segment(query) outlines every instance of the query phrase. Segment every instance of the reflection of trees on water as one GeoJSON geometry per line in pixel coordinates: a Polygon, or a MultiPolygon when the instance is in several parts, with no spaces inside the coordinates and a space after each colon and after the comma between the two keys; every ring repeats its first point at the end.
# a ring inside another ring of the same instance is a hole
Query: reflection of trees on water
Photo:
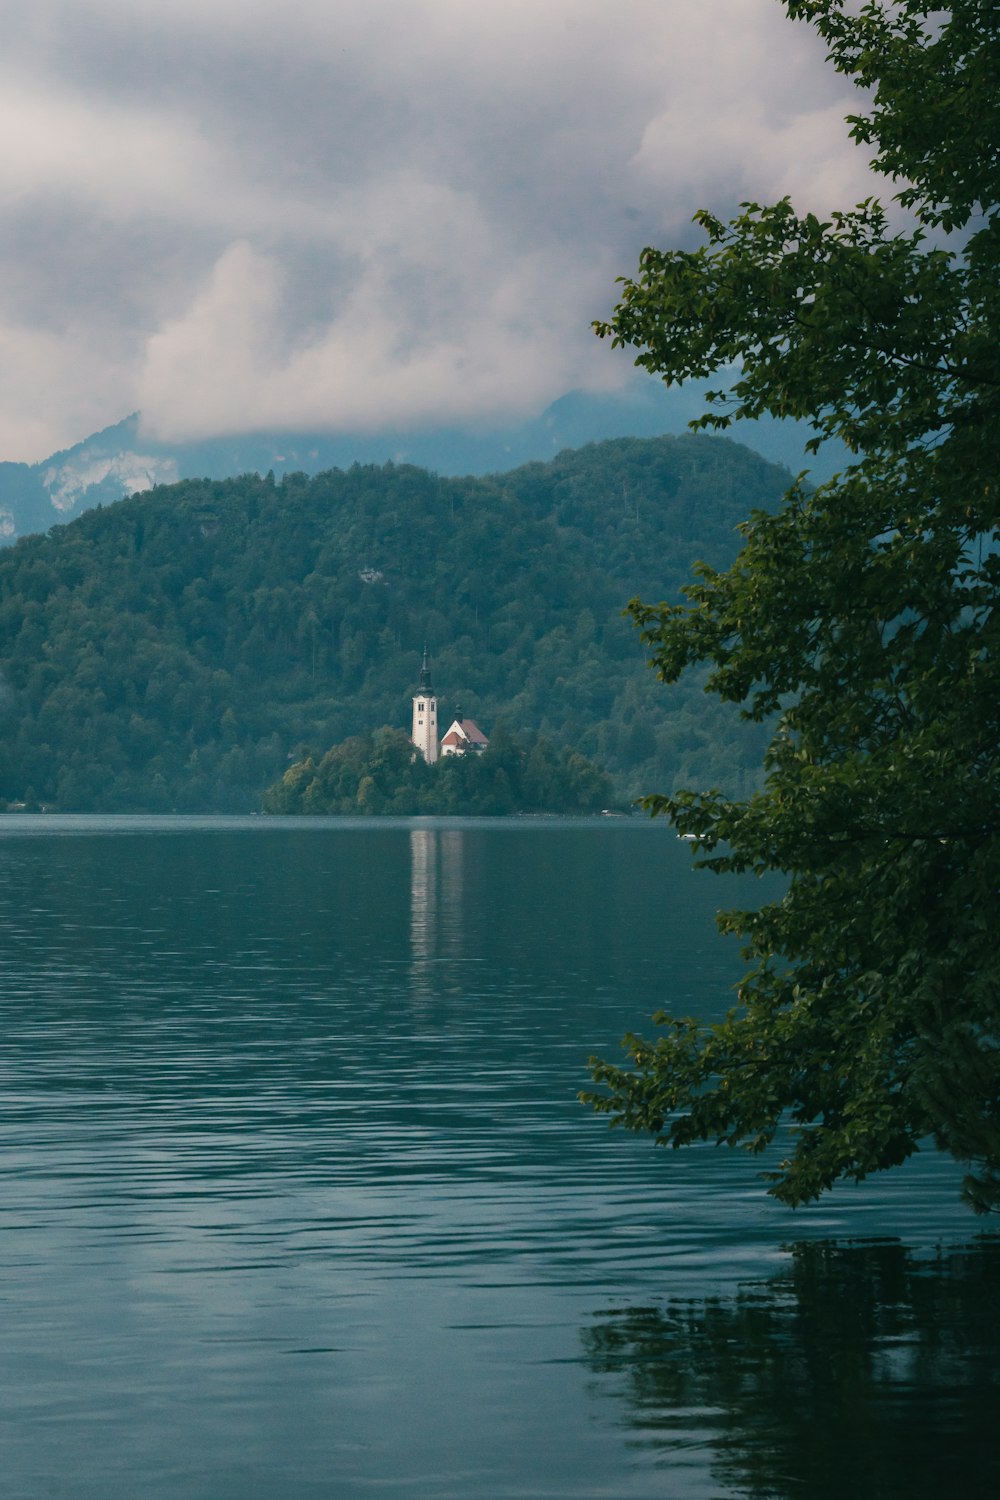
{"type": "Polygon", "coordinates": [[[710,1450],[713,1477],[725,1491],[761,1500],[883,1500],[883,1496],[922,1500],[1000,1495],[1000,1239],[986,1238],[960,1250],[920,1259],[895,1242],[858,1245],[805,1244],[794,1246],[789,1270],[727,1298],[668,1302],[602,1315],[583,1335],[586,1355],[606,1395],[605,1379],[616,1381],[638,1444],[667,1469],[690,1464],[692,1446],[710,1450]]]}

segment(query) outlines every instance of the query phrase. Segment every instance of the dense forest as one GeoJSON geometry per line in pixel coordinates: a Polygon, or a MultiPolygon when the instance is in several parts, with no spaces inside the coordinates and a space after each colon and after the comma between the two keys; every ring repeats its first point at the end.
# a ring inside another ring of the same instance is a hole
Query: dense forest
{"type": "Polygon", "coordinates": [[[259,807],[262,793],[293,764],[386,723],[407,730],[423,644],[430,648],[443,723],[456,701],[486,729],[536,734],[590,758],[613,775],[618,800],[687,783],[744,791],[756,773],[764,738],[689,682],[666,690],[646,667],[643,648],[621,611],[629,597],[675,598],[697,558],[724,567],[737,551],[736,525],[754,508],[772,508],[787,483],[787,473],[726,439],[687,436],[608,441],[490,478],[444,478],[410,466],[361,467],[322,473],[180,482],[99,509],[0,551],[0,800],[70,810],[246,810],[259,807]]]}

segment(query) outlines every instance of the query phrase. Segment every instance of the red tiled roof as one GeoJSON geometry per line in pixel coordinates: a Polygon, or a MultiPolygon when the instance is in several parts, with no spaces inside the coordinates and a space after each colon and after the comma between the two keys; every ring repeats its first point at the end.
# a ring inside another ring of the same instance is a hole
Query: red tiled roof
{"type": "Polygon", "coordinates": [[[464,718],[454,721],[449,730],[441,740],[441,744],[458,748],[473,746],[477,748],[486,748],[490,742],[472,719],[464,718]]]}

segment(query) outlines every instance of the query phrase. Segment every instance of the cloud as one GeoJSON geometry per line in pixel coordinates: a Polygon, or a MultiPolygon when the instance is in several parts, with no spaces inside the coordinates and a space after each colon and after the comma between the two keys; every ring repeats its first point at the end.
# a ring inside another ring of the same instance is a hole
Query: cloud
{"type": "Polygon", "coordinates": [[[58,332],[22,323],[0,321],[0,460],[29,461],[40,459],[128,413],[127,399],[134,388],[136,372],[129,369],[126,353],[121,351],[119,359],[109,358],[107,348],[94,347],[87,326],[66,324],[58,332]]]}
{"type": "MultiPolygon", "coordinates": [[[[416,179],[405,179],[363,196],[346,217],[336,247],[355,256],[353,271],[329,321],[295,339],[285,318],[288,284],[279,262],[241,241],[226,248],[190,309],[151,337],[139,392],[147,430],[161,439],[264,427],[414,428],[424,423],[499,420],[536,410],[578,380],[588,358],[598,367],[600,354],[586,328],[571,328],[582,298],[556,255],[513,245],[489,233],[473,200],[416,179]]],[[[594,370],[590,384],[613,383],[618,370],[594,370]]]]}
{"type": "Polygon", "coordinates": [[[141,405],[150,431],[176,437],[266,426],[355,428],[485,420],[534,411],[572,386],[612,386],[626,367],[589,333],[645,243],[684,242],[693,210],[792,193],[813,208],[854,201],[869,192],[863,156],[849,144],[842,117],[856,101],[807,27],[791,24],[775,0],[457,0],[81,0],[38,0],[28,8],[1,1],[6,43],[0,62],[0,129],[11,147],[0,160],[0,199],[7,231],[0,253],[0,324],[28,378],[0,380],[0,457],[40,457],[141,405]]]}

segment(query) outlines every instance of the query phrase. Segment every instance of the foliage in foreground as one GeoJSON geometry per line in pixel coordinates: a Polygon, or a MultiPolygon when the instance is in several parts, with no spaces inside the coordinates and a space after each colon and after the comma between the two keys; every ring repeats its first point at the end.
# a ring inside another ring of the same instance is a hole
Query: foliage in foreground
{"type": "Polygon", "coordinates": [[[482,753],[443,757],[430,766],[415,751],[407,734],[389,726],[370,735],[356,736],[331,748],[317,761],[310,757],[292,765],[281,780],[264,794],[263,811],[274,814],[496,815],[519,812],[590,813],[607,806],[612,796],[611,779],[577,751],[557,747],[543,737],[510,733],[498,726],[487,749],[482,753]]]}
{"type": "Polygon", "coordinates": [[[786,0],[788,13],[817,27],[836,67],[872,93],[868,114],[850,119],[854,138],[873,145],[876,170],[905,185],[897,195],[916,227],[897,231],[875,200],[822,222],[783,203],[749,206],[729,225],[701,213],[709,245],[693,253],[648,251],[603,334],[641,350],[636,362],[674,382],[736,364],[740,374],[700,423],[724,428],[733,416],[780,412],[810,419],[818,442],[839,436],[855,456],[843,474],[811,495],[795,486],[776,515],[751,515],[738,562],[725,574],[702,567],[683,607],[631,606],[662,678],[670,683],[694,663],[711,663],[710,687],[756,723],[778,712],[764,790],[744,801],[694,793],[649,797],[647,805],[699,839],[703,865],[715,870],[787,872],[787,896],[759,911],[726,913],[722,930],[742,934],[753,967],[726,1022],[704,1029],[688,1018],[656,1017],[666,1030],[655,1042],[626,1038],[634,1069],[593,1061],[596,1109],[675,1146],[705,1139],[762,1150],[790,1120],[794,1147],[772,1177],[775,1196],[798,1205],[834,1184],[903,1162],[926,1136],[969,1167],[963,1194],[977,1212],[1000,1207],[1000,763],[1000,681],[996,652],[1000,613],[1000,89],[1000,32],[995,5],[966,0],[942,8],[917,0],[849,7],[837,0],[786,0]]]}

